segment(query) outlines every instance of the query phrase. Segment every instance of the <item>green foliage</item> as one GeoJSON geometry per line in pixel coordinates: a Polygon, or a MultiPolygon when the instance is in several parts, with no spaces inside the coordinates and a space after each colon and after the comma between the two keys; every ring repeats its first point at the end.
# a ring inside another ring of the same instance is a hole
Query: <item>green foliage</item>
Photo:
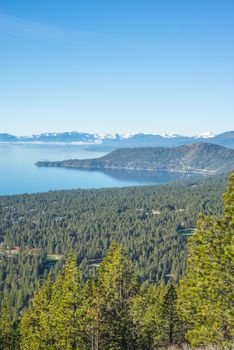
{"type": "Polygon", "coordinates": [[[234,173],[229,177],[228,190],[224,196],[224,217],[220,220],[214,217],[208,217],[200,216],[196,228],[196,233],[189,239],[188,248],[189,252],[186,263],[186,273],[184,277],[180,282],[178,307],[181,315],[187,325],[187,338],[193,346],[205,344],[217,345],[221,347],[230,346],[233,344],[234,331],[234,306],[233,302],[234,298],[234,294],[233,290],[234,280],[233,272],[234,266],[234,205],[234,173]]]}
{"type": "Polygon", "coordinates": [[[138,349],[146,350],[150,350],[157,346],[161,343],[162,335],[162,319],[161,317],[162,303],[165,291],[165,288],[162,284],[158,285],[152,285],[144,284],[141,288],[138,294],[134,296],[131,311],[133,319],[135,330],[135,334],[137,341],[138,349]]]}
{"type": "Polygon", "coordinates": [[[25,311],[20,322],[21,344],[21,349],[26,350],[33,349],[37,350],[48,349],[60,349],[69,350],[82,349],[83,321],[85,311],[84,307],[80,276],[76,263],[76,259],[70,255],[67,261],[64,270],[58,274],[55,283],[52,283],[51,276],[48,277],[42,287],[39,287],[33,298],[28,310],[25,311]]]}
{"type": "Polygon", "coordinates": [[[121,350],[134,349],[133,324],[130,313],[132,297],[136,292],[137,286],[136,278],[134,276],[130,261],[124,252],[122,247],[113,242],[108,251],[106,258],[104,258],[98,270],[98,275],[94,290],[92,303],[89,312],[92,315],[96,315],[96,317],[91,317],[90,320],[94,333],[94,344],[96,344],[96,348],[104,350],[111,349],[121,350]]]}
{"type": "Polygon", "coordinates": [[[33,349],[38,350],[50,349],[81,350],[110,350],[153,349],[154,345],[163,344],[168,344],[175,341],[175,324],[172,325],[174,335],[168,340],[167,322],[171,327],[171,322],[176,322],[175,309],[175,298],[170,288],[160,285],[153,285],[147,288],[143,287],[138,292],[138,284],[128,257],[122,247],[113,242],[98,269],[95,280],[90,279],[86,284],[82,285],[80,275],[74,257],[69,257],[63,270],[57,276],[55,282],[52,281],[51,275],[49,275],[42,286],[38,288],[28,308],[23,314],[20,322],[21,350],[33,349]],[[166,309],[169,310],[166,316],[166,309]]]}
{"type": "MultiPolygon", "coordinates": [[[[14,320],[27,304],[36,287],[36,282],[44,276],[45,270],[50,268],[47,258],[47,254],[58,254],[65,258],[69,252],[73,250],[78,258],[78,262],[85,271],[86,277],[93,273],[89,263],[90,259],[102,259],[106,254],[110,241],[115,240],[123,245],[129,257],[133,262],[134,271],[141,281],[148,280],[155,282],[167,279],[167,274],[173,274],[176,281],[184,270],[184,258],[187,239],[176,231],[178,227],[190,228],[195,226],[198,213],[202,211],[206,214],[214,213],[219,216],[222,212],[222,204],[220,197],[225,188],[226,177],[213,177],[207,179],[161,186],[153,186],[116,189],[60,191],[38,194],[0,197],[0,294],[8,297],[14,320]]],[[[63,258],[55,264],[53,270],[59,271],[63,263],[63,258]]]]}
{"type": "Polygon", "coordinates": [[[52,284],[51,275],[48,275],[42,287],[38,284],[37,289],[27,310],[23,314],[20,321],[20,326],[21,346],[21,350],[32,350],[30,349],[39,350],[49,348],[50,340],[49,318],[48,318],[50,299],[51,301],[52,284]]]}
{"type": "Polygon", "coordinates": [[[53,337],[55,349],[73,350],[78,349],[83,349],[83,335],[84,321],[83,321],[85,312],[82,288],[80,274],[76,264],[76,260],[74,256],[70,256],[67,261],[64,269],[57,279],[53,287],[52,295],[49,310],[49,321],[51,328],[51,334],[53,337]]]}
{"type": "Polygon", "coordinates": [[[43,267],[46,262],[46,255],[42,252],[40,255],[36,254],[28,254],[27,252],[19,250],[17,253],[13,252],[9,249],[1,250],[0,246],[0,296],[2,293],[2,299],[7,298],[12,314],[13,322],[17,321],[18,314],[25,306],[28,302],[30,297],[35,290],[37,281],[43,276],[42,271],[44,270],[43,267]]]}
{"type": "Polygon", "coordinates": [[[173,284],[169,284],[169,285],[166,289],[165,294],[162,301],[161,313],[160,314],[161,318],[162,332],[162,338],[161,342],[166,345],[175,344],[181,343],[184,339],[183,328],[183,324],[179,317],[176,305],[177,301],[177,292],[175,287],[173,284]]]}
{"type": "Polygon", "coordinates": [[[20,322],[21,350],[125,350],[151,350],[158,346],[167,346],[171,344],[180,344],[183,339],[185,329],[187,338],[192,345],[212,344],[220,347],[231,346],[233,339],[233,234],[234,230],[233,209],[234,173],[230,178],[227,192],[224,196],[224,213],[222,218],[222,206],[218,198],[225,180],[221,178],[165,186],[91,191],[72,191],[26,196],[0,198],[1,208],[0,234],[3,240],[0,255],[0,294],[7,302],[1,309],[0,333],[2,349],[18,349],[16,325],[17,313],[21,312],[20,322]],[[203,211],[207,216],[200,216],[195,232],[189,240],[186,272],[180,284],[177,303],[177,290],[176,283],[183,270],[183,258],[187,240],[176,232],[178,227],[193,227],[198,211],[203,211]],[[64,256],[53,268],[53,274],[46,275],[47,253],[56,253],[64,256]],[[168,277],[173,278],[174,284],[166,283],[168,277]],[[140,282],[146,279],[151,280],[139,287],[140,282]],[[40,281],[32,298],[36,281],[40,281]],[[97,265],[94,261],[102,261],[96,270],[97,265]],[[29,299],[29,306],[22,312],[29,299]],[[123,243],[118,245],[113,238],[123,243]],[[18,220],[24,215],[25,221],[18,220]],[[212,211],[217,217],[210,216],[212,211]],[[15,211],[10,207],[14,203],[15,211]],[[135,276],[139,276],[138,283],[135,276]]]}
{"type": "Polygon", "coordinates": [[[156,285],[142,285],[140,292],[134,298],[131,312],[133,317],[138,346],[139,349],[146,350],[151,350],[158,346],[168,346],[172,344],[179,344],[184,340],[183,335],[182,323],[179,318],[176,306],[177,297],[176,288],[170,283],[167,285],[160,284],[156,285]]]}
{"type": "Polygon", "coordinates": [[[2,304],[2,306],[0,316],[0,350],[14,350],[18,349],[18,335],[16,327],[11,316],[11,314],[8,301],[4,300],[2,304]]]}

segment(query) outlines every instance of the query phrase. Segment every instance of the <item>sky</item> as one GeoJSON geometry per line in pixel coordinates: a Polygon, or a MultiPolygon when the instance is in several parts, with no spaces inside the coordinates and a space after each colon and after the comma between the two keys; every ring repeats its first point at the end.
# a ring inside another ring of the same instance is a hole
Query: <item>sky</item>
{"type": "Polygon", "coordinates": [[[234,0],[228,0],[39,0],[0,0],[0,132],[7,132],[18,135],[27,135],[44,132],[83,131],[83,132],[174,133],[193,135],[208,131],[212,131],[218,133],[234,129],[234,0]]]}

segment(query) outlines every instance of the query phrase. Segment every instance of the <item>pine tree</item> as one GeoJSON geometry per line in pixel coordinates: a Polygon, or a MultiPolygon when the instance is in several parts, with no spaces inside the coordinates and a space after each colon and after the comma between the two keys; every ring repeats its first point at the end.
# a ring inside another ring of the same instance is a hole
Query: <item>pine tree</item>
{"type": "Polygon", "coordinates": [[[210,344],[222,347],[232,345],[234,334],[233,312],[234,308],[233,302],[234,298],[233,286],[234,282],[233,274],[234,268],[234,171],[229,179],[228,189],[224,197],[224,215],[222,219],[200,216],[196,227],[196,231],[190,239],[188,245],[189,252],[186,263],[186,274],[180,283],[178,303],[178,308],[181,316],[187,324],[187,332],[186,336],[190,343],[195,346],[205,344],[210,344]]]}
{"type": "Polygon", "coordinates": [[[146,350],[151,350],[157,346],[161,344],[163,334],[162,329],[162,322],[161,311],[162,307],[163,297],[165,293],[165,288],[162,284],[158,285],[149,285],[144,284],[141,288],[139,292],[133,299],[132,307],[131,312],[133,319],[136,337],[137,339],[137,349],[146,350]]]}
{"type": "Polygon", "coordinates": [[[3,300],[2,306],[0,314],[0,350],[14,350],[18,349],[17,342],[17,332],[14,326],[10,311],[10,309],[7,300],[3,300]]]}
{"type": "Polygon", "coordinates": [[[98,270],[98,276],[97,281],[94,287],[93,300],[91,307],[88,311],[91,316],[92,328],[94,334],[93,349],[98,350],[127,350],[134,349],[133,328],[133,322],[130,314],[130,310],[132,301],[132,297],[135,293],[137,284],[134,276],[132,272],[131,264],[126,255],[122,247],[113,242],[110,247],[98,270]]]}
{"type": "Polygon", "coordinates": [[[89,286],[89,298],[87,299],[88,303],[88,306],[86,310],[85,321],[85,326],[86,342],[92,350],[100,350],[102,341],[102,327],[103,329],[102,315],[104,304],[105,304],[103,296],[98,292],[95,281],[90,281],[86,284],[89,286]]]}
{"type": "Polygon", "coordinates": [[[82,304],[83,309],[82,322],[83,336],[82,334],[83,344],[85,344],[84,349],[94,349],[95,334],[95,330],[93,326],[97,323],[95,311],[91,307],[93,301],[94,285],[94,281],[90,278],[86,283],[83,288],[82,291],[82,297],[83,301],[82,304]]]}
{"type": "Polygon", "coordinates": [[[29,350],[33,349],[36,350],[49,349],[50,343],[50,333],[48,315],[51,296],[52,284],[51,276],[50,273],[41,287],[38,283],[37,289],[31,302],[27,310],[23,314],[20,321],[20,326],[21,350],[29,350]]]}
{"type": "Polygon", "coordinates": [[[84,329],[85,315],[86,311],[81,282],[81,276],[76,264],[76,259],[74,256],[70,256],[67,261],[63,272],[57,278],[53,287],[51,301],[49,310],[51,329],[51,334],[54,340],[54,349],[75,350],[84,348],[84,329]]]}
{"type": "Polygon", "coordinates": [[[177,310],[177,292],[175,286],[171,283],[167,288],[164,296],[162,301],[161,312],[162,337],[161,342],[166,345],[177,344],[183,341],[183,336],[182,323],[179,317],[177,310]]]}

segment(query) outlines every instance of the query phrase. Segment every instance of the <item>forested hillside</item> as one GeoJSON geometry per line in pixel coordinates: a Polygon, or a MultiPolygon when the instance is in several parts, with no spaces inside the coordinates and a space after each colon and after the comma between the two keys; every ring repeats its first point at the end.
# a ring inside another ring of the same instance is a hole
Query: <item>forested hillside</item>
{"type": "Polygon", "coordinates": [[[34,290],[36,281],[42,278],[46,270],[55,264],[55,268],[59,269],[69,251],[74,250],[78,261],[86,275],[91,274],[104,256],[112,240],[122,243],[134,265],[134,269],[140,280],[147,280],[154,282],[168,279],[172,274],[176,280],[184,269],[184,257],[188,231],[194,228],[198,213],[221,215],[222,209],[221,194],[224,190],[226,185],[226,176],[221,176],[195,181],[160,186],[156,186],[115,189],[91,190],[58,191],[38,194],[0,197],[0,293],[9,297],[15,319],[20,311],[28,301],[34,290]]]}
{"type": "Polygon", "coordinates": [[[83,160],[75,159],[60,161],[40,161],[35,164],[38,166],[55,167],[78,168],[111,169],[147,170],[152,171],[186,172],[191,173],[209,173],[207,174],[223,173],[230,171],[234,168],[234,150],[213,144],[205,143],[193,143],[195,144],[171,148],[161,147],[131,148],[118,149],[100,158],[83,160]]]}
{"type": "MultiPolygon", "coordinates": [[[[167,281],[149,281],[142,284],[139,280],[126,249],[112,241],[98,268],[87,279],[82,268],[77,266],[78,260],[75,252],[69,254],[63,267],[58,273],[48,273],[43,283],[39,283],[29,305],[20,315],[19,322],[15,322],[11,312],[11,307],[8,295],[2,296],[2,308],[0,316],[0,350],[23,350],[56,350],[60,349],[75,350],[153,350],[159,347],[187,343],[193,346],[212,345],[219,349],[232,349],[234,337],[233,326],[233,277],[234,255],[233,249],[234,217],[234,173],[229,178],[228,189],[224,196],[224,210],[222,215],[200,215],[194,233],[189,239],[185,273],[177,284],[176,275],[170,275],[167,281]]],[[[192,184],[178,185],[177,192],[181,186],[185,189],[192,184]]],[[[195,188],[206,185],[199,183],[195,188]]],[[[215,186],[215,182],[210,181],[210,185],[215,186]]]]}

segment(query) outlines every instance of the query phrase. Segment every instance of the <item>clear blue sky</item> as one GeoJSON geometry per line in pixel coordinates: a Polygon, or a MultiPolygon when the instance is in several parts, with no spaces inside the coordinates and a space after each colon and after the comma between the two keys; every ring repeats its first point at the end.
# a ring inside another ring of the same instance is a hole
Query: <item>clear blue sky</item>
{"type": "Polygon", "coordinates": [[[210,130],[216,132],[234,129],[234,0],[36,0],[0,0],[0,132],[7,132],[24,135],[34,133],[53,131],[124,132],[174,132],[191,135],[210,130]]]}

